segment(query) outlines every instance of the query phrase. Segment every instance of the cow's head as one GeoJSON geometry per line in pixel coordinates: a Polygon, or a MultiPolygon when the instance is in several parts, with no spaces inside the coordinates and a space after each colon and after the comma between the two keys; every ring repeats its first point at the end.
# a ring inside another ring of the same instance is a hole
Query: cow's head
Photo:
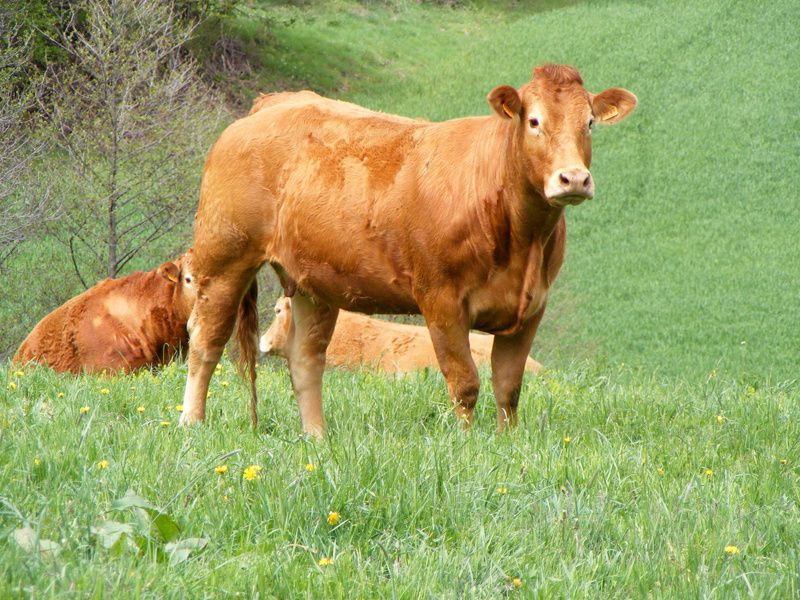
{"type": "Polygon", "coordinates": [[[260,338],[259,347],[262,353],[275,354],[286,357],[286,348],[292,325],[292,311],[290,298],[283,296],[277,300],[274,309],[275,317],[268,329],[260,338]]]}
{"type": "Polygon", "coordinates": [[[594,196],[594,183],[589,169],[591,161],[591,138],[593,125],[614,124],[624,119],[636,107],[637,97],[623,88],[610,88],[598,94],[591,94],[584,88],[581,76],[573,67],[549,64],[534,68],[533,79],[518,90],[506,85],[496,87],[488,94],[488,100],[499,117],[514,121],[519,156],[515,157],[533,189],[552,206],[562,207],[569,204],[578,204],[594,196]]]}
{"type": "Polygon", "coordinates": [[[192,256],[192,249],[189,249],[186,253],[177,258],[176,260],[164,263],[158,267],[157,271],[158,275],[166,279],[172,287],[174,286],[172,297],[173,307],[188,319],[193,308],[196,298],[196,284],[191,270],[192,256]]]}

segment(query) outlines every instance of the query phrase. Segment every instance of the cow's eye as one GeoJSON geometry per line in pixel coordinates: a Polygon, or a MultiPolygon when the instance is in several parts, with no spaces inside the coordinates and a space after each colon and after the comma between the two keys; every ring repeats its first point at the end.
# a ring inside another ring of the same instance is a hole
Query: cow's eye
{"type": "Polygon", "coordinates": [[[276,315],[281,313],[281,309],[277,308],[276,307],[275,312],[276,315]]]}
{"type": "Polygon", "coordinates": [[[530,119],[529,120],[529,124],[531,128],[535,128],[539,127],[539,123],[540,125],[538,118],[532,118],[530,119]]]}

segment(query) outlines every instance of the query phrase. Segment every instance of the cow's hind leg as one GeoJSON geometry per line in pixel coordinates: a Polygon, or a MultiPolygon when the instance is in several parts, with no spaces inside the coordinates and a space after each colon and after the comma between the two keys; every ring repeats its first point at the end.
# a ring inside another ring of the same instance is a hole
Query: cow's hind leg
{"type": "Polygon", "coordinates": [[[199,277],[195,273],[195,281],[199,283],[198,296],[188,325],[190,336],[187,385],[185,389],[182,414],[179,423],[186,425],[204,420],[207,393],[210,380],[234,328],[240,303],[257,270],[227,271],[205,278],[199,277]]]}
{"type": "Polygon", "coordinates": [[[543,308],[513,336],[495,336],[492,349],[492,381],[497,407],[497,417],[498,431],[503,432],[507,426],[515,427],[517,423],[517,410],[523,374],[534,336],[544,312],[543,308]]]}
{"type": "Polygon", "coordinates": [[[304,432],[320,438],[324,433],[325,427],[322,405],[322,377],[325,364],[326,350],[334,330],[339,309],[315,302],[305,295],[298,293],[292,297],[292,315],[293,323],[287,343],[287,353],[292,385],[297,400],[304,432]]]}

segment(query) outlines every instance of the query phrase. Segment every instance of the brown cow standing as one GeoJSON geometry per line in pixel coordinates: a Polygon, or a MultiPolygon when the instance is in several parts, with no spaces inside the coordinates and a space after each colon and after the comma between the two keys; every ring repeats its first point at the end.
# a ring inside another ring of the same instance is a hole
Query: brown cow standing
{"type": "MultiPolygon", "coordinates": [[[[326,365],[333,367],[357,368],[361,366],[372,367],[387,373],[404,373],[438,365],[436,357],[427,327],[386,321],[347,311],[341,310],[326,353],[326,365]]],[[[288,340],[295,334],[290,298],[280,297],[275,304],[275,318],[267,331],[260,339],[259,348],[262,352],[288,358],[288,340]]],[[[492,336],[470,332],[469,337],[470,352],[477,366],[491,364],[492,336]]],[[[535,373],[541,371],[542,365],[528,356],[525,365],[525,371],[535,373]]]]}
{"type": "Polygon", "coordinates": [[[552,285],[562,264],[566,234],[564,210],[594,196],[594,183],[590,171],[592,123],[617,123],[635,108],[636,96],[617,87],[594,95],[585,90],[579,73],[569,66],[545,65],[534,69],[533,80],[519,88],[497,86],[487,96],[495,115],[430,123],[375,112],[352,104],[326,99],[311,92],[273,94],[259,98],[251,114],[229,126],[212,148],[206,161],[195,225],[195,271],[198,281],[198,300],[188,326],[191,334],[189,368],[181,423],[204,420],[208,383],[239,313],[238,337],[244,363],[251,366],[251,402],[255,402],[254,365],[257,334],[255,274],[264,263],[271,263],[292,301],[296,329],[288,349],[290,375],[305,431],[320,436],[324,431],[321,391],[325,354],[340,308],[359,312],[422,313],[459,418],[469,425],[478,394],[479,378],[469,350],[469,328],[495,334],[492,364],[499,430],[515,422],[523,369],[552,285]]]}
{"type": "Polygon", "coordinates": [[[43,318],[22,343],[13,360],[20,363],[35,362],[42,363],[59,372],[99,372],[104,370],[125,372],[166,363],[178,352],[185,352],[188,346],[187,324],[195,299],[194,284],[189,264],[191,255],[187,253],[172,262],[167,262],[150,272],[136,272],[120,279],[106,279],[67,302],[43,318]]]}

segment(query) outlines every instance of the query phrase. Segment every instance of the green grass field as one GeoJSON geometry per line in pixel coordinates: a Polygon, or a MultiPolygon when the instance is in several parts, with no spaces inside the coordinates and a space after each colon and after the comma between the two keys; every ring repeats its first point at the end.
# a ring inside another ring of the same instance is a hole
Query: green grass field
{"type": "Polygon", "coordinates": [[[466,435],[458,429],[443,394],[444,384],[437,372],[394,380],[365,373],[338,372],[327,375],[325,396],[331,436],[321,444],[298,438],[299,420],[283,364],[260,369],[261,425],[258,436],[252,434],[242,391],[227,361],[214,379],[208,425],[187,431],[177,427],[176,403],[185,380],[185,369],[173,366],[155,377],[66,379],[45,370],[3,376],[0,515],[6,535],[27,525],[38,535],[26,549],[10,539],[0,546],[0,585],[8,595],[103,597],[219,597],[236,593],[248,597],[370,598],[553,597],[797,597],[800,583],[798,569],[800,466],[797,444],[800,409],[797,386],[745,386],[710,378],[705,383],[673,385],[629,369],[569,369],[526,380],[520,427],[510,435],[496,436],[490,395],[479,404],[474,428],[466,435]],[[135,509],[113,510],[130,489],[163,511],[180,532],[164,527],[171,537],[205,540],[205,548],[173,563],[160,529],[138,523],[135,509]],[[133,532],[114,542],[109,521],[134,529],[142,546],[125,547],[133,532]],[[251,482],[244,478],[251,464],[262,468],[251,482]],[[327,523],[331,512],[339,513],[336,525],[327,523]]]}
{"type": "MultiPolygon", "coordinates": [[[[800,171],[800,129],[794,80],[800,71],[800,14],[793,2],[483,2],[455,9],[414,2],[335,2],[295,7],[255,1],[233,23],[263,66],[252,87],[310,87],[388,112],[439,119],[490,112],[484,96],[498,83],[522,84],[535,63],[560,60],[579,67],[591,92],[618,85],[637,93],[641,105],[623,125],[595,131],[593,172],[598,188],[596,200],[568,211],[568,255],[532,354],[551,369],[524,382],[519,429],[498,437],[487,372],[473,430],[464,435],[457,427],[438,371],[400,379],[339,371],[326,374],[324,396],[330,434],[323,443],[304,440],[284,364],[268,362],[259,369],[260,428],[250,432],[244,392],[227,359],[213,380],[208,424],[187,430],[177,428],[186,367],[176,363],[155,376],[74,378],[10,366],[0,371],[0,597],[36,597],[485,598],[522,597],[643,598],[788,598],[800,596],[800,386],[800,245],[796,241],[800,171]],[[265,34],[264,16],[285,24],[265,34]]],[[[57,259],[44,247],[25,250],[4,280],[16,290],[0,299],[0,316],[10,323],[23,304],[26,266],[57,259]]],[[[273,300],[262,294],[262,310],[273,300]]]]}

